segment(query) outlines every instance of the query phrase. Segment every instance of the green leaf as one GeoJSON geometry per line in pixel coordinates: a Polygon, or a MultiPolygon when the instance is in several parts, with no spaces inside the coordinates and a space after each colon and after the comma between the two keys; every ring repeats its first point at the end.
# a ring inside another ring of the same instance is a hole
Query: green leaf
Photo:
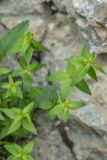
{"type": "Polygon", "coordinates": [[[66,72],[67,72],[69,76],[71,76],[75,73],[76,69],[76,66],[69,62],[68,62],[66,66],[66,72]]]}
{"type": "Polygon", "coordinates": [[[25,56],[25,53],[26,51],[29,47],[33,36],[32,33],[29,32],[24,35],[21,35],[23,36],[19,39],[18,40],[14,45],[14,46],[10,51],[11,55],[12,54],[20,52],[21,55],[25,56]]]}
{"type": "Polygon", "coordinates": [[[23,99],[23,97],[21,89],[17,87],[16,90],[16,94],[15,95],[20,98],[23,99]]]}
{"type": "Polygon", "coordinates": [[[87,82],[86,84],[85,80],[82,80],[74,86],[78,87],[77,88],[86,93],[90,95],[91,95],[90,87],[89,89],[87,82]]]}
{"type": "Polygon", "coordinates": [[[9,73],[11,71],[9,69],[2,67],[0,67],[0,75],[4,75],[9,73]]]}
{"type": "Polygon", "coordinates": [[[0,114],[0,120],[3,121],[5,120],[2,114],[0,114]]]}
{"type": "Polygon", "coordinates": [[[0,87],[4,89],[9,89],[10,88],[10,84],[6,82],[4,82],[0,84],[0,87]]]}
{"type": "Polygon", "coordinates": [[[8,132],[9,126],[7,126],[3,128],[0,133],[0,140],[7,136],[8,134],[8,132]]]}
{"type": "Polygon", "coordinates": [[[90,54],[91,61],[94,63],[96,59],[96,53],[94,52],[90,54]]]}
{"type": "Polygon", "coordinates": [[[19,114],[12,123],[9,129],[8,134],[15,132],[19,127],[20,129],[21,123],[21,116],[19,114]]]}
{"type": "Polygon", "coordinates": [[[23,75],[23,83],[25,87],[30,88],[31,88],[32,84],[32,77],[31,76],[33,75],[31,75],[27,73],[23,75]]]}
{"type": "Polygon", "coordinates": [[[71,57],[66,59],[66,61],[70,63],[75,66],[76,66],[77,69],[78,65],[79,65],[79,66],[84,64],[85,58],[81,56],[77,56],[75,57],[71,57]]]}
{"type": "Polygon", "coordinates": [[[37,104],[37,107],[42,109],[47,110],[51,108],[52,108],[53,105],[52,102],[47,99],[48,100],[43,100],[45,99],[41,100],[41,103],[40,101],[38,106],[37,104]]]}
{"type": "Polygon", "coordinates": [[[87,66],[80,66],[75,73],[75,76],[73,80],[73,83],[76,84],[83,79],[84,79],[84,78],[86,75],[90,67],[90,65],[85,65],[87,66]]]}
{"type": "Polygon", "coordinates": [[[26,153],[30,153],[32,151],[34,144],[34,142],[32,142],[28,143],[24,148],[24,150],[26,153]]]}
{"type": "Polygon", "coordinates": [[[23,149],[17,144],[16,143],[12,144],[14,145],[18,152],[19,152],[23,149]]]}
{"type": "MultiPolygon", "coordinates": [[[[35,94],[34,99],[36,96],[36,100],[37,106],[38,108],[46,110],[51,108],[56,104],[58,97],[57,98],[56,88],[52,86],[44,86],[40,88],[41,90],[37,93],[36,91],[35,94]]],[[[34,94],[34,92],[31,93],[34,94]]]]}
{"type": "Polygon", "coordinates": [[[18,38],[19,40],[26,31],[28,27],[29,23],[28,21],[23,21],[25,22],[22,22],[17,25],[5,34],[0,40],[0,59],[1,59],[5,56],[7,55],[5,54],[9,54],[10,55],[11,54],[10,51],[14,46],[13,44],[15,44],[18,40],[18,38]]]}
{"type": "Polygon", "coordinates": [[[11,91],[12,90],[8,89],[4,96],[6,98],[11,97],[11,91]]]}
{"type": "Polygon", "coordinates": [[[89,58],[90,54],[89,56],[89,51],[88,47],[85,46],[82,50],[81,55],[82,56],[88,58],[89,58]]]}
{"type": "Polygon", "coordinates": [[[71,90],[71,86],[72,80],[69,79],[65,80],[65,81],[61,83],[61,95],[62,99],[65,99],[67,97],[71,90]]]}
{"type": "Polygon", "coordinates": [[[19,70],[14,70],[11,74],[12,77],[22,76],[24,74],[24,70],[22,69],[17,69],[19,70]]]}
{"type": "Polygon", "coordinates": [[[22,159],[16,156],[14,156],[12,160],[22,160],[22,159]]]}
{"type": "Polygon", "coordinates": [[[97,79],[96,72],[93,67],[90,67],[89,71],[88,69],[88,75],[92,78],[97,81],[97,79]]]}
{"type": "Polygon", "coordinates": [[[5,145],[4,146],[4,147],[9,153],[13,155],[17,155],[19,152],[18,147],[17,149],[16,145],[12,144],[7,144],[5,145]]]}
{"type": "Polygon", "coordinates": [[[33,159],[29,154],[27,157],[27,160],[33,160],[33,159]]]}
{"type": "Polygon", "coordinates": [[[13,160],[14,156],[9,156],[7,160],[13,160]]]}
{"type": "Polygon", "coordinates": [[[8,79],[9,79],[9,83],[12,84],[14,83],[13,80],[12,76],[9,74],[8,79]]]}
{"type": "Polygon", "coordinates": [[[61,114],[63,118],[64,122],[67,122],[69,118],[69,109],[68,108],[64,108],[61,113],[61,114]]]}
{"type": "Polygon", "coordinates": [[[30,113],[32,111],[34,104],[34,102],[33,102],[29,104],[22,110],[25,112],[30,113]]]}
{"type": "Polygon", "coordinates": [[[45,64],[35,63],[33,64],[31,64],[28,68],[32,73],[35,72],[36,72],[45,66],[47,66],[45,64]]]}
{"type": "Polygon", "coordinates": [[[13,109],[4,108],[3,110],[2,108],[2,112],[10,118],[12,119],[16,119],[15,118],[17,114],[13,109]]]}
{"type": "Polygon", "coordinates": [[[93,67],[97,70],[103,73],[105,73],[105,71],[101,66],[97,64],[93,64],[93,67]]]}
{"type": "Polygon", "coordinates": [[[63,72],[59,71],[55,73],[54,73],[49,76],[48,75],[48,80],[51,81],[63,81],[67,79],[68,78],[68,74],[67,76],[66,72],[63,72]]]}
{"type": "Polygon", "coordinates": [[[22,124],[23,128],[30,132],[34,134],[37,134],[37,131],[30,118],[28,119],[24,119],[22,120],[22,124]]]}
{"type": "Polygon", "coordinates": [[[62,112],[63,106],[61,104],[57,104],[59,105],[54,106],[48,113],[49,118],[52,120],[54,120],[58,114],[62,112]]]}
{"type": "Polygon", "coordinates": [[[31,45],[32,49],[34,49],[36,51],[47,51],[48,49],[39,42],[33,39],[32,38],[31,45]]]}
{"type": "Polygon", "coordinates": [[[11,86],[11,91],[15,97],[16,93],[16,86],[12,85],[14,86],[11,86]]]}
{"type": "Polygon", "coordinates": [[[14,84],[16,86],[18,86],[22,84],[22,81],[17,80],[14,84]]]}
{"type": "Polygon", "coordinates": [[[73,109],[78,109],[85,106],[86,105],[84,101],[71,101],[71,105],[70,109],[75,110],[73,109]]]}
{"type": "Polygon", "coordinates": [[[32,52],[33,52],[31,47],[29,47],[26,51],[24,56],[26,60],[27,64],[29,64],[32,58],[32,52]]]}
{"type": "Polygon", "coordinates": [[[25,57],[21,57],[19,62],[21,67],[21,68],[26,69],[27,67],[27,63],[25,57]]]}

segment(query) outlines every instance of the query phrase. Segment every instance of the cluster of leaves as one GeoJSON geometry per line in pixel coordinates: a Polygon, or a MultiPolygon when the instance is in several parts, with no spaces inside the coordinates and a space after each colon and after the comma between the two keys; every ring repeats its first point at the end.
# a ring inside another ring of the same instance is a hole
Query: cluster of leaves
{"type": "Polygon", "coordinates": [[[102,67],[96,64],[96,53],[90,53],[88,49],[84,48],[79,56],[66,59],[67,64],[65,70],[54,73],[48,76],[47,80],[53,82],[59,82],[61,86],[57,89],[55,85],[35,86],[33,84],[33,74],[41,69],[47,65],[37,62],[33,62],[32,55],[34,50],[38,52],[39,51],[47,51],[48,49],[39,42],[35,40],[33,34],[27,31],[29,25],[28,21],[24,21],[13,28],[3,36],[0,40],[0,58],[1,60],[8,55],[11,56],[18,54],[19,64],[19,68],[15,69],[9,69],[4,67],[1,62],[0,71],[0,105],[0,143],[11,155],[5,159],[12,160],[30,160],[34,159],[29,155],[33,147],[33,143],[29,143],[22,148],[17,144],[13,143],[9,144],[9,139],[7,140],[8,137],[26,137],[30,133],[37,135],[37,131],[36,127],[33,122],[32,114],[34,110],[37,111],[47,112],[50,119],[53,120],[60,114],[65,122],[68,120],[70,110],[77,109],[84,106],[85,104],[83,100],[74,100],[69,98],[69,95],[73,88],[75,87],[88,94],[92,94],[85,80],[87,74],[95,80],[97,80],[96,71],[97,70],[103,73],[105,73],[102,67]]]}
{"type": "Polygon", "coordinates": [[[102,73],[105,73],[104,69],[100,66],[101,65],[96,64],[96,54],[94,53],[90,53],[88,48],[84,47],[80,55],[76,57],[71,57],[66,59],[67,63],[66,68],[64,71],[59,71],[55,73],[54,73],[48,77],[48,80],[54,82],[59,82],[60,84],[60,94],[57,105],[49,111],[49,114],[50,118],[54,119],[58,113],[60,113],[65,121],[67,121],[69,117],[69,112],[70,110],[79,108],[85,105],[86,104],[82,101],[84,100],[79,101],[69,100],[69,95],[71,91],[74,87],[76,87],[82,91],[90,95],[91,95],[91,92],[89,87],[85,80],[86,75],[88,75],[93,79],[97,81],[96,69],[102,73]]]}
{"type": "Polygon", "coordinates": [[[32,160],[32,157],[28,154],[32,151],[33,147],[33,144],[34,146],[33,142],[31,142],[29,143],[23,147],[21,147],[18,145],[14,143],[15,144],[8,144],[4,145],[5,149],[11,154],[8,159],[9,160],[13,160],[11,159],[16,160],[22,160],[20,159],[25,160],[32,160]]]}

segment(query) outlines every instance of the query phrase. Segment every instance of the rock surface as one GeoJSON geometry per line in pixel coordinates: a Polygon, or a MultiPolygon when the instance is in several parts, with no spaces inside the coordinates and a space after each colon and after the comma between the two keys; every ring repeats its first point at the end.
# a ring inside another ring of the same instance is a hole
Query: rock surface
{"type": "MultiPolygon", "coordinates": [[[[40,60],[48,63],[48,70],[44,69],[34,77],[34,83],[37,84],[37,83],[41,84],[46,78],[48,72],[52,72],[55,70],[62,70],[65,65],[64,58],[74,55],[77,55],[80,51],[85,43],[86,41],[90,46],[91,50],[95,51],[98,53],[107,53],[107,5],[105,0],[15,0],[0,0],[0,34],[1,34],[16,24],[16,23],[26,19],[30,19],[30,31],[34,32],[37,39],[43,42],[49,49],[49,53],[42,53],[40,60]]],[[[87,106],[77,111],[71,112],[70,120],[67,125],[57,122],[53,125],[47,121],[46,116],[42,121],[42,117],[39,121],[40,125],[40,133],[43,133],[37,139],[36,145],[32,154],[38,160],[94,160],[107,160],[107,104],[107,80],[106,75],[99,75],[99,82],[94,82],[87,79],[92,89],[92,97],[88,96],[76,90],[74,92],[73,97],[83,99],[87,101],[87,106]]],[[[7,67],[11,65],[11,67],[17,67],[18,65],[16,59],[9,57],[2,63],[5,63],[7,67]]],[[[107,68],[107,60],[107,56],[102,54],[97,61],[107,68]]]]}
{"type": "Polygon", "coordinates": [[[50,121],[48,121],[46,116],[43,116],[42,119],[39,119],[39,124],[37,125],[41,125],[38,127],[40,128],[38,132],[40,132],[40,138],[39,136],[36,140],[36,144],[32,154],[36,160],[57,160],[55,159],[62,160],[75,160],[70,150],[65,144],[62,137],[61,136],[59,130],[55,127],[57,126],[53,125],[50,121]],[[43,119],[46,120],[44,122],[43,119]]]}
{"type": "Polygon", "coordinates": [[[67,128],[67,132],[70,140],[72,140],[74,144],[74,146],[73,150],[76,156],[76,160],[106,160],[107,158],[107,115],[106,117],[107,111],[107,88],[105,84],[107,83],[107,74],[103,75],[99,75],[99,81],[97,82],[92,81],[88,80],[91,87],[92,92],[92,96],[91,97],[83,94],[75,90],[72,96],[75,98],[80,99],[85,99],[86,103],[87,101],[87,106],[81,109],[74,111],[71,112],[71,114],[69,122],[67,128]]]}
{"type": "Polygon", "coordinates": [[[69,56],[71,56],[79,53],[82,48],[84,44],[84,40],[79,29],[75,23],[74,19],[71,14],[72,9],[71,8],[72,3],[71,2],[67,3],[63,0],[61,2],[57,0],[15,0],[17,1],[11,0],[5,0],[0,2],[0,22],[4,27],[8,29],[15,25],[17,23],[21,21],[26,19],[30,20],[30,31],[34,32],[37,39],[41,41],[49,48],[50,52],[46,55],[43,58],[44,61],[48,62],[49,66],[50,69],[50,66],[52,70],[58,70],[63,67],[64,60],[63,59],[69,56]],[[54,61],[54,63],[51,62],[54,61]],[[69,10],[68,8],[69,5],[69,10]]]}
{"type": "MultiPolygon", "coordinates": [[[[45,127],[40,127],[42,134],[41,139],[37,139],[37,145],[33,153],[33,154],[36,153],[38,159],[38,154],[40,159],[42,160],[43,157],[47,159],[47,160],[50,158],[49,154],[45,154],[51,151],[51,156],[52,160],[60,159],[69,160],[106,160],[107,158],[107,105],[107,72],[105,75],[99,74],[98,75],[99,79],[98,82],[88,79],[87,80],[91,88],[92,92],[92,96],[89,96],[75,89],[71,97],[75,99],[83,99],[85,100],[87,104],[85,107],[75,111],[71,111],[70,116],[69,122],[66,124],[56,121],[55,125],[52,126],[46,119],[40,121],[40,126],[41,124],[45,127]]],[[[107,64],[105,67],[107,71],[107,64]]]]}
{"type": "Polygon", "coordinates": [[[106,53],[107,51],[107,1],[105,0],[77,0],[79,1],[73,0],[72,3],[72,4],[74,8],[74,16],[78,25],[80,29],[83,34],[84,38],[87,39],[90,45],[91,49],[92,50],[98,53],[106,53]]]}

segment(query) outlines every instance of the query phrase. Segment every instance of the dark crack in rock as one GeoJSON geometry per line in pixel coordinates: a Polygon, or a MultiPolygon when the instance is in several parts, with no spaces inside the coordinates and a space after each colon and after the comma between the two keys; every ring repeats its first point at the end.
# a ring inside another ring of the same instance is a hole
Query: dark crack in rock
{"type": "Polygon", "coordinates": [[[52,125],[52,122],[51,124],[49,120],[48,122],[46,115],[44,118],[43,116],[41,120],[39,117],[39,126],[40,124],[39,129],[40,135],[36,140],[36,145],[34,149],[32,154],[35,158],[37,160],[51,160],[49,159],[54,160],[77,160],[75,159],[74,159],[72,153],[69,148],[63,140],[63,139],[59,131],[56,127],[52,125]]]}

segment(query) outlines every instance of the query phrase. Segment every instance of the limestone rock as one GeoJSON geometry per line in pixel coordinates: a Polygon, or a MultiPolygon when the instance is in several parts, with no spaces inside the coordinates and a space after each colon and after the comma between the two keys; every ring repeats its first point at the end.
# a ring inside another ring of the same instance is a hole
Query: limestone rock
{"type": "Polygon", "coordinates": [[[2,14],[6,16],[11,15],[15,15],[13,16],[18,15],[28,14],[28,13],[30,14],[36,12],[37,12],[41,13],[42,9],[41,8],[41,2],[43,2],[43,0],[14,0],[16,1],[12,0],[4,0],[0,2],[0,14],[2,14]]]}
{"type": "Polygon", "coordinates": [[[1,24],[0,27],[0,36],[2,36],[5,31],[6,33],[6,30],[1,24]]]}
{"type": "Polygon", "coordinates": [[[68,15],[72,16],[73,10],[72,0],[66,0],[68,1],[64,0],[53,0],[54,3],[57,7],[60,12],[70,14],[68,15]]]}
{"type": "Polygon", "coordinates": [[[65,144],[63,141],[63,140],[59,132],[56,128],[56,127],[51,124],[47,119],[45,115],[45,118],[43,115],[42,120],[39,118],[39,122],[40,128],[39,126],[40,130],[38,131],[40,134],[40,138],[39,136],[36,140],[36,144],[35,146],[32,154],[35,159],[38,160],[51,160],[49,159],[54,160],[76,160],[73,157],[73,156],[70,150],[65,144]],[[44,122],[43,120],[44,118],[44,122]]]}
{"type": "Polygon", "coordinates": [[[57,14],[50,22],[48,26],[47,33],[43,42],[49,49],[49,54],[45,54],[43,60],[45,60],[49,65],[49,69],[52,71],[64,69],[65,65],[65,61],[64,59],[73,55],[75,55],[79,54],[84,44],[84,41],[81,34],[79,30],[73,22],[71,18],[70,17],[65,15],[65,16],[61,14],[57,14]]]}
{"type": "Polygon", "coordinates": [[[68,124],[68,128],[67,132],[68,132],[69,139],[73,141],[74,145],[74,149],[72,150],[75,152],[76,158],[78,160],[106,160],[107,158],[107,88],[105,84],[107,83],[107,79],[106,77],[107,75],[103,76],[100,75],[100,77],[99,82],[93,82],[93,84],[90,80],[92,91],[92,95],[91,97],[80,93],[77,91],[74,92],[73,97],[86,100],[87,104],[84,108],[74,111],[71,112],[70,120],[68,124]]]}
{"type": "MultiPolygon", "coordinates": [[[[39,83],[42,84],[48,74],[48,72],[52,72],[56,70],[60,70],[64,69],[65,65],[64,58],[79,54],[86,41],[89,43],[91,50],[95,51],[98,53],[107,53],[107,4],[105,0],[0,0],[0,34],[4,32],[5,28],[9,29],[19,22],[26,19],[30,19],[30,29],[35,35],[37,39],[41,41],[49,48],[49,52],[41,53],[41,61],[45,61],[48,65],[48,70],[44,69],[39,73],[34,76],[34,83],[37,84],[39,83]]],[[[71,152],[63,141],[59,131],[46,121],[44,120],[40,121],[40,126],[41,130],[40,134],[43,133],[40,138],[37,138],[37,146],[35,146],[33,153],[34,157],[38,160],[93,160],[107,160],[107,80],[106,75],[99,75],[99,81],[95,82],[88,80],[92,89],[92,97],[86,95],[76,90],[72,96],[75,98],[85,99],[87,102],[87,106],[79,110],[71,112],[71,116],[68,124],[65,128],[69,139],[74,143],[73,151],[76,158],[73,157],[71,152]]],[[[8,67],[11,65],[12,68],[17,68],[18,63],[15,58],[8,57],[3,63],[8,67]]],[[[102,62],[104,62],[107,58],[105,57],[102,62]]]]}
{"type": "Polygon", "coordinates": [[[65,0],[58,1],[60,0],[26,0],[15,0],[17,1],[11,0],[5,0],[0,2],[0,19],[1,23],[9,29],[19,22],[24,20],[26,19],[30,20],[30,31],[31,31],[36,34],[35,35],[38,40],[43,41],[43,42],[49,49],[50,51],[48,55],[47,53],[43,59],[44,60],[49,64],[49,68],[51,67],[51,70],[58,70],[63,68],[65,63],[63,59],[65,59],[65,58],[79,53],[82,48],[84,44],[84,41],[79,29],[77,27],[73,18],[72,17],[72,1],[68,0],[67,4],[65,0]],[[51,62],[54,61],[54,63],[51,62]]]}
{"type": "Polygon", "coordinates": [[[76,20],[76,22],[81,30],[85,39],[87,39],[90,45],[91,50],[96,52],[99,53],[106,53],[107,51],[107,1],[103,0],[77,0],[79,1],[74,0],[71,2],[73,2],[72,4],[74,8],[75,12],[74,11],[74,16],[76,20]]]}

